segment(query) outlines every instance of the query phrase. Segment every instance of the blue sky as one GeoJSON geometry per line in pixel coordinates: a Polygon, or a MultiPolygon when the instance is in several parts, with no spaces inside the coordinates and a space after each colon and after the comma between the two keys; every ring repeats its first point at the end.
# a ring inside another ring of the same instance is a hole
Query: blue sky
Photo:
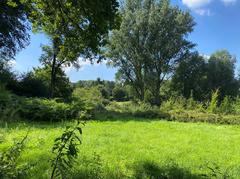
{"type": "MultiPolygon", "coordinates": [[[[237,59],[237,66],[239,66],[240,54],[240,0],[172,0],[171,3],[178,6],[182,9],[190,11],[194,18],[196,25],[193,32],[189,35],[189,39],[197,45],[195,48],[197,50],[202,54],[209,55],[218,50],[223,49],[227,49],[231,54],[236,55],[237,59]]],[[[38,60],[41,54],[41,44],[47,44],[50,42],[44,34],[31,34],[31,40],[30,45],[19,53],[16,57],[16,61],[14,64],[14,69],[19,72],[25,72],[30,71],[34,67],[36,67],[40,65],[38,60]]],[[[69,77],[71,81],[75,82],[79,80],[87,80],[91,79],[93,80],[99,77],[106,80],[114,80],[116,69],[110,68],[103,64],[92,65],[86,62],[82,62],[82,67],[78,71],[72,68],[66,69],[66,72],[69,77]]]]}

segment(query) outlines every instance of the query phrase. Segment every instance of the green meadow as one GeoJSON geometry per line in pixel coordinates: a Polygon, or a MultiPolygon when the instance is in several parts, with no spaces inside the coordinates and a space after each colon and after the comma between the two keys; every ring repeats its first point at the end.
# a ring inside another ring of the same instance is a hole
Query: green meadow
{"type": "MultiPolygon", "coordinates": [[[[158,120],[146,120],[133,118],[128,120],[102,121],[89,121],[83,127],[82,144],[78,146],[79,150],[79,155],[71,170],[71,174],[73,178],[225,178],[240,178],[240,169],[239,171],[240,155],[239,145],[240,141],[240,127],[229,125],[217,125],[202,123],[190,123],[170,122],[158,120]]],[[[69,123],[46,124],[42,123],[17,123],[19,124],[2,125],[0,129],[0,151],[6,150],[16,141],[21,140],[28,132],[28,137],[25,143],[24,150],[17,162],[19,166],[28,165],[27,178],[49,178],[51,170],[50,161],[52,156],[51,149],[55,138],[59,136],[64,129],[69,123]]]]}

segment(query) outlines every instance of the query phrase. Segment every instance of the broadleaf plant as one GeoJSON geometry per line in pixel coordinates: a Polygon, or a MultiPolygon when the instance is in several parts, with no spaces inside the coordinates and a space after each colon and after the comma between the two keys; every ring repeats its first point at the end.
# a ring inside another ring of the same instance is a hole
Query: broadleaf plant
{"type": "Polygon", "coordinates": [[[56,138],[53,146],[52,151],[55,156],[52,160],[52,168],[51,179],[56,178],[66,178],[67,173],[69,173],[69,170],[72,168],[79,151],[78,146],[82,143],[81,138],[82,132],[82,128],[79,126],[85,124],[81,122],[79,120],[75,126],[67,126],[61,136],[56,138]]]}

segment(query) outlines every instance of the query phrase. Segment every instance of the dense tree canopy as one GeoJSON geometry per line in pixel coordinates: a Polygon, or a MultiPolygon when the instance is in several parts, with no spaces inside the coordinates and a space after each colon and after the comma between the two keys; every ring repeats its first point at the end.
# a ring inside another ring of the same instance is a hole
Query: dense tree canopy
{"type": "Polygon", "coordinates": [[[192,94],[194,98],[195,99],[199,100],[201,99],[205,99],[206,97],[207,84],[206,83],[207,76],[206,72],[207,64],[205,63],[205,59],[197,53],[192,53],[189,57],[184,60],[180,62],[179,66],[178,66],[174,75],[172,78],[171,84],[172,90],[176,91],[181,95],[187,98],[189,98],[192,94]]]}
{"type": "Polygon", "coordinates": [[[185,38],[193,29],[194,23],[190,14],[170,5],[168,0],[155,1],[149,0],[127,0],[123,14],[121,26],[119,30],[115,30],[111,36],[108,54],[112,65],[120,68],[120,72],[134,87],[140,99],[144,99],[145,90],[148,90],[152,94],[152,103],[159,105],[160,101],[159,91],[160,91],[161,84],[167,75],[171,73],[176,65],[183,57],[187,55],[189,50],[194,45],[185,38]]]}
{"type": "Polygon", "coordinates": [[[48,61],[51,61],[51,79],[50,96],[52,97],[55,84],[55,78],[57,69],[62,65],[76,65],[79,57],[92,60],[94,58],[99,57],[101,60],[99,53],[101,48],[106,42],[105,38],[108,34],[109,30],[115,27],[117,9],[119,4],[116,0],[112,0],[100,1],[102,0],[93,1],[77,0],[79,1],[66,0],[27,0],[27,4],[31,6],[30,19],[33,24],[33,28],[37,31],[42,31],[48,35],[52,42],[51,53],[48,53],[48,61]]]}
{"type": "Polygon", "coordinates": [[[172,79],[171,85],[173,88],[172,90],[178,91],[180,95],[182,95],[187,98],[192,94],[195,99],[200,101],[205,100],[210,100],[212,91],[219,90],[220,99],[224,99],[224,96],[238,96],[239,83],[235,76],[235,64],[236,60],[234,56],[232,56],[229,52],[225,50],[221,50],[216,52],[211,55],[209,59],[204,58],[195,53],[181,62],[176,71],[172,79]]]}
{"type": "Polygon", "coordinates": [[[7,60],[14,58],[17,52],[23,48],[28,44],[29,40],[28,29],[29,31],[29,25],[27,21],[27,16],[26,7],[18,0],[11,1],[7,0],[1,0],[0,3],[0,60],[7,60]]]}

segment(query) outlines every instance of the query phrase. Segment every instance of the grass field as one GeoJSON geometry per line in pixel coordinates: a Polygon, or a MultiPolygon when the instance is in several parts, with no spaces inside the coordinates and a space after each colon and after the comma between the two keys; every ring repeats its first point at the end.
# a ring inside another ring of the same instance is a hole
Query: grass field
{"type": "MultiPolygon", "coordinates": [[[[73,178],[205,178],[222,178],[226,177],[233,178],[240,178],[240,127],[227,125],[216,125],[201,123],[183,123],[152,120],[138,120],[134,119],[125,121],[121,120],[111,121],[95,121],[87,122],[83,129],[83,142],[80,147],[80,155],[72,171],[73,178]]],[[[50,158],[52,157],[51,150],[54,138],[60,135],[64,128],[64,124],[25,124],[21,123],[0,127],[0,151],[6,150],[15,140],[19,140],[29,131],[29,135],[26,143],[26,147],[19,160],[19,164],[23,165],[29,163],[34,165],[29,171],[29,178],[49,178],[50,172],[50,158]]]]}

